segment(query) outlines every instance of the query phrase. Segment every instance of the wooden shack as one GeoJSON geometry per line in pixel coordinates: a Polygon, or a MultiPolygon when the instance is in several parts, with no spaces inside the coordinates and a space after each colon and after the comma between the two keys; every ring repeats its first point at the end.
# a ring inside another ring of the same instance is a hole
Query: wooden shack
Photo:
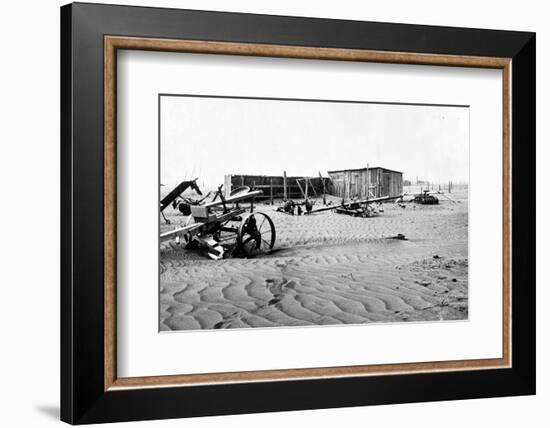
{"type": "Polygon", "coordinates": [[[361,198],[372,197],[395,196],[403,194],[403,173],[401,172],[380,167],[372,167],[367,168],[327,171],[332,182],[334,195],[343,198],[348,199],[357,197],[361,198]]]}

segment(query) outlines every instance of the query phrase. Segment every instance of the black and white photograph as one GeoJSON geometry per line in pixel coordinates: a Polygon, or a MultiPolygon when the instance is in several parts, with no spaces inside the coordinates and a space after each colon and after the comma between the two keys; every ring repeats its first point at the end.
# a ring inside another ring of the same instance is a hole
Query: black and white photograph
{"type": "Polygon", "coordinates": [[[469,107],[465,105],[402,104],[349,100],[255,98],[193,94],[159,94],[159,265],[159,331],[171,331],[420,322],[463,321],[469,318],[468,270],[469,107]]]}
{"type": "Polygon", "coordinates": [[[464,1],[447,6],[435,0],[375,2],[212,0],[87,0],[83,2],[31,0],[3,3],[2,132],[2,303],[2,381],[5,396],[0,425],[9,428],[54,428],[77,425],[152,428],[336,428],[361,425],[414,428],[472,428],[482,421],[501,428],[544,426],[550,401],[550,310],[550,271],[544,268],[550,257],[550,167],[550,101],[550,27],[544,2],[464,1]]]}

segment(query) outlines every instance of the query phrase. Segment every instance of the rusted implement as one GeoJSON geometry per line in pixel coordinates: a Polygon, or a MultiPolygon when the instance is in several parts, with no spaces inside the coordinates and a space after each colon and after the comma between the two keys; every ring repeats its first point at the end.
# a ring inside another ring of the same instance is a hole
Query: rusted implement
{"type": "Polygon", "coordinates": [[[191,213],[185,225],[160,234],[160,242],[174,240],[178,243],[183,241],[187,248],[197,247],[204,249],[209,257],[216,260],[232,256],[253,257],[270,252],[274,246],[276,237],[274,224],[268,216],[261,212],[254,212],[253,200],[255,196],[262,195],[262,191],[252,191],[244,189],[227,198],[223,196],[221,185],[218,189],[212,202],[190,206],[191,213]],[[240,202],[249,201],[250,205],[248,210],[240,206],[240,202]]]}
{"type": "Polygon", "coordinates": [[[390,196],[374,198],[365,199],[353,201],[342,202],[341,204],[328,206],[307,212],[304,214],[313,214],[326,211],[333,210],[340,213],[347,214],[356,215],[365,217],[372,216],[366,214],[369,210],[368,205],[370,204],[383,202],[397,199],[402,198],[402,195],[395,196],[390,196]]]}
{"type": "Polygon", "coordinates": [[[181,182],[164,197],[160,202],[160,212],[167,224],[171,223],[164,215],[164,210],[171,205],[185,215],[190,215],[190,206],[195,205],[199,205],[211,193],[209,193],[201,199],[197,200],[190,198],[185,198],[181,195],[189,188],[193,189],[198,195],[203,196],[201,191],[196,182],[198,178],[193,179],[195,180],[185,181],[181,182]]]}
{"type": "Polygon", "coordinates": [[[276,211],[291,215],[297,215],[299,216],[303,214],[305,209],[305,213],[311,212],[315,204],[315,200],[308,199],[298,202],[289,199],[289,200],[284,201],[284,204],[276,209],[276,211]],[[304,209],[301,207],[304,206],[304,209]]]}
{"type": "Polygon", "coordinates": [[[202,193],[199,188],[196,182],[198,178],[193,179],[195,180],[185,181],[180,183],[163,198],[160,202],[160,210],[162,211],[168,207],[172,203],[184,192],[189,188],[191,188],[197,192],[197,194],[202,195],[202,193]]]}
{"type": "Polygon", "coordinates": [[[351,206],[340,207],[335,209],[336,213],[348,215],[355,217],[362,217],[364,218],[377,216],[381,211],[377,209],[370,204],[364,204],[356,205],[352,204],[351,206]]]}
{"type": "Polygon", "coordinates": [[[424,190],[422,193],[418,194],[415,195],[413,201],[415,203],[429,205],[434,205],[439,203],[439,199],[431,194],[428,190],[424,190]]]}

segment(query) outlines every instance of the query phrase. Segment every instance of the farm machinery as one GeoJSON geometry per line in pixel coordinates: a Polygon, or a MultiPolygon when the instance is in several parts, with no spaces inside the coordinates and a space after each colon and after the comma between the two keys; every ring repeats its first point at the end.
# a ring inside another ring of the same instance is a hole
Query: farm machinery
{"type": "Polygon", "coordinates": [[[300,202],[293,201],[295,200],[287,199],[289,200],[284,201],[284,204],[276,209],[276,211],[281,212],[292,215],[296,215],[301,216],[304,212],[307,213],[311,212],[315,204],[315,200],[306,199],[300,202]]]}
{"type": "Polygon", "coordinates": [[[377,205],[386,202],[402,198],[402,194],[397,196],[389,196],[364,199],[360,199],[347,201],[343,201],[339,204],[335,205],[331,205],[306,212],[305,214],[313,214],[326,211],[333,210],[337,213],[349,215],[356,217],[373,217],[383,210],[374,207],[373,205],[377,205]]]}
{"type": "Polygon", "coordinates": [[[439,203],[439,199],[428,191],[429,190],[423,190],[422,193],[416,194],[414,197],[413,202],[416,203],[426,205],[434,205],[439,203]]]}
{"type": "Polygon", "coordinates": [[[187,204],[190,213],[184,226],[177,227],[172,230],[160,234],[160,242],[173,240],[177,243],[184,243],[187,248],[202,248],[210,258],[216,260],[232,256],[249,258],[268,253],[273,249],[276,237],[275,228],[271,218],[264,213],[254,211],[254,197],[261,194],[262,190],[252,191],[247,187],[236,189],[228,197],[224,197],[221,184],[218,189],[212,201],[205,203],[201,201],[197,203],[187,204]],[[247,202],[251,203],[247,209],[241,205],[247,202]]]}
{"type": "Polygon", "coordinates": [[[160,212],[167,224],[171,224],[164,214],[164,210],[171,205],[174,209],[178,209],[183,215],[190,215],[191,213],[190,207],[194,205],[200,205],[210,194],[210,192],[204,196],[197,183],[198,178],[193,179],[195,180],[184,181],[180,183],[165,196],[160,202],[160,212]],[[190,188],[195,191],[199,195],[204,197],[198,200],[188,197],[184,197],[183,193],[190,188]]]}

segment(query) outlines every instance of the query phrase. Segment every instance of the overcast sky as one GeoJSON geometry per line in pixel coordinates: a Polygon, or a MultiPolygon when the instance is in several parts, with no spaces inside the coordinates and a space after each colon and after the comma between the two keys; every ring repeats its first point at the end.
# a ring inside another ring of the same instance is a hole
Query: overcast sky
{"type": "Polygon", "coordinates": [[[403,172],[406,179],[417,177],[435,182],[467,181],[469,173],[469,111],[467,107],[461,107],[329,102],[322,102],[161,96],[160,156],[161,182],[169,187],[185,179],[200,177],[199,181],[207,190],[223,183],[224,174],[282,175],[284,169],[288,175],[317,176],[319,171],[324,175],[330,170],[380,166],[403,172]]]}

